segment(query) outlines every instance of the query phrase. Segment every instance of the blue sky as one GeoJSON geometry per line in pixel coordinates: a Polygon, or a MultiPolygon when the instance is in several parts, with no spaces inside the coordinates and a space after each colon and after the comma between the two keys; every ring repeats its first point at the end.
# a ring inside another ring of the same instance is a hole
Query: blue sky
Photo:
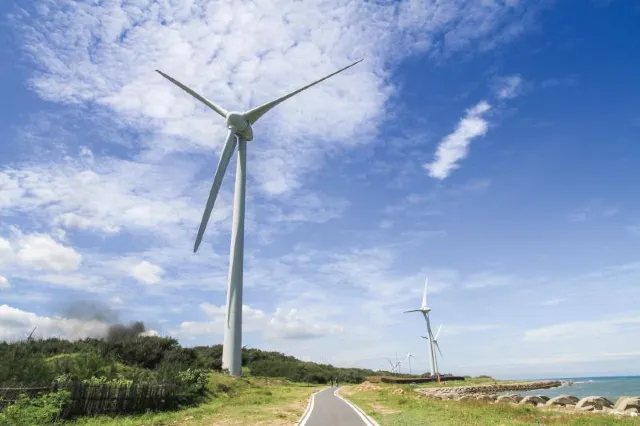
{"type": "Polygon", "coordinates": [[[162,69],[228,109],[242,110],[276,97],[362,57],[366,61],[275,108],[254,127],[256,138],[250,143],[246,241],[244,343],[316,361],[379,368],[397,353],[413,352],[413,370],[428,369],[422,319],[401,312],[419,307],[424,276],[429,275],[433,324],[445,324],[439,341],[445,357],[440,363],[444,372],[515,377],[638,374],[640,314],[640,205],[637,194],[640,119],[638,30],[639,8],[625,1],[545,2],[370,2],[315,0],[302,3],[110,0],[100,2],[45,0],[28,7],[15,2],[1,3],[0,41],[5,48],[0,66],[0,131],[0,339],[20,339],[36,324],[40,334],[75,338],[103,334],[105,323],[75,316],[73,306],[100,304],[124,321],[141,320],[159,334],[176,336],[184,345],[211,344],[222,341],[234,167],[230,167],[200,252],[192,254],[194,238],[224,137],[223,121],[152,71],[162,69]]]}

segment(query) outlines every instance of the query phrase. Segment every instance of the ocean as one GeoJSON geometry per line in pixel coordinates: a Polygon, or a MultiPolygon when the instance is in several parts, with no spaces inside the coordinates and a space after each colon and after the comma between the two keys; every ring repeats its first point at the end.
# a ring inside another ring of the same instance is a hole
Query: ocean
{"type": "Polygon", "coordinates": [[[522,395],[544,395],[553,397],[564,394],[574,395],[579,398],[590,396],[600,396],[608,398],[614,402],[619,396],[640,396],[640,376],[622,376],[620,377],[587,377],[575,378],[543,379],[546,380],[563,380],[573,383],[570,385],[566,385],[556,388],[536,390],[518,393],[522,395]]]}

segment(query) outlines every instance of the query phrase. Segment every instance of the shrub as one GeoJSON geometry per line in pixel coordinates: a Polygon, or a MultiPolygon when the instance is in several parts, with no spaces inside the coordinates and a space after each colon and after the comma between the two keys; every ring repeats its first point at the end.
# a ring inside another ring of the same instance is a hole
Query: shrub
{"type": "Polygon", "coordinates": [[[21,426],[44,425],[55,424],[59,419],[63,411],[70,402],[71,393],[67,391],[59,391],[41,395],[30,399],[23,395],[13,404],[6,406],[0,414],[0,424],[4,425],[21,426]]]}

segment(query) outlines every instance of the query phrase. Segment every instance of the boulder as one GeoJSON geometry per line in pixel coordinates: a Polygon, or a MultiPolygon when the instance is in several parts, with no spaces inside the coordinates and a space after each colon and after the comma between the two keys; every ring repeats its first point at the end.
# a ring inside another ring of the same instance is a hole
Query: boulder
{"type": "Polygon", "coordinates": [[[622,412],[627,412],[631,413],[638,412],[634,410],[640,410],[640,396],[623,396],[618,399],[613,407],[615,411],[622,412]]]}
{"type": "Polygon", "coordinates": [[[529,404],[536,406],[534,405],[544,404],[545,402],[540,396],[536,395],[528,395],[523,398],[519,403],[520,405],[524,405],[529,404]]]}
{"type": "Polygon", "coordinates": [[[494,402],[496,399],[496,397],[492,395],[480,395],[475,398],[479,401],[490,402],[494,402]]]}
{"type": "Polygon", "coordinates": [[[519,403],[522,399],[523,398],[519,395],[515,394],[509,394],[505,395],[502,395],[497,397],[497,402],[512,403],[519,403]]]}
{"type": "Polygon", "coordinates": [[[466,401],[472,401],[476,399],[473,396],[469,395],[463,395],[456,398],[454,399],[457,401],[465,402],[466,401]]]}
{"type": "Polygon", "coordinates": [[[593,407],[593,409],[601,410],[605,407],[610,408],[614,406],[612,402],[606,398],[597,396],[589,396],[581,399],[576,405],[576,409],[581,409],[584,407],[593,407]]]}
{"type": "Polygon", "coordinates": [[[538,396],[540,398],[545,402],[549,401],[550,399],[551,398],[545,395],[535,395],[538,396]]]}
{"type": "Polygon", "coordinates": [[[545,404],[547,406],[565,406],[571,404],[575,404],[578,402],[578,398],[574,396],[568,395],[560,395],[555,397],[548,400],[545,404]]]}
{"type": "Polygon", "coordinates": [[[580,407],[576,406],[576,410],[583,412],[588,412],[596,410],[594,409],[596,408],[592,405],[586,405],[588,406],[584,406],[580,407]]]}

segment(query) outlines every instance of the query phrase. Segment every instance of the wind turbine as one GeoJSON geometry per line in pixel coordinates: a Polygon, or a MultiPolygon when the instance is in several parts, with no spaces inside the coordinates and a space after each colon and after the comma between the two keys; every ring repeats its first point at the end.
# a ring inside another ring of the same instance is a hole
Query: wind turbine
{"type": "MultiPolygon", "coordinates": [[[[417,309],[406,311],[403,313],[418,312],[422,313],[426,323],[427,335],[431,338],[433,335],[430,324],[429,315],[431,308],[428,307],[427,302],[428,278],[429,277],[425,278],[425,283],[422,302],[421,307],[417,309]]],[[[430,369],[432,377],[436,377],[436,362],[434,348],[433,339],[429,339],[430,359],[430,369]]]]}
{"type": "Polygon", "coordinates": [[[408,361],[409,367],[409,374],[412,374],[411,365],[411,358],[415,357],[414,355],[409,352],[407,352],[406,359],[408,361]]]}
{"type": "MultiPolygon", "coordinates": [[[[438,341],[438,337],[440,333],[443,326],[444,325],[440,325],[435,335],[432,339],[426,336],[420,336],[423,338],[432,342],[434,347],[435,347],[440,355],[441,358],[443,358],[442,352],[441,352],[438,341]]],[[[439,378],[439,369],[438,365],[437,356],[434,356],[435,366],[435,370],[439,378]]]]}
{"type": "Polygon", "coordinates": [[[29,342],[31,342],[33,339],[33,337],[32,337],[34,333],[37,328],[35,325],[33,329],[27,336],[25,332],[25,336],[27,337],[26,341],[29,342]]]}
{"type": "Polygon", "coordinates": [[[319,83],[359,63],[362,59],[356,62],[286,95],[244,112],[236,112],[228,111],[212,102],[189,87],[161,71],[155,70],[162,76],[188,93],[225,119],[228,131],[197,235],[194,247],[194,253],[198,250],[219,191],[226,170],[237,145],[238,149],[234,202],[227,295],[227,317],[224,335],[222,362],[222,369],[228,369],[231,376],[241,376],[242,308],[244,225],[245,205],[247,142],[253,140],[253,126],[262,116],[282,102],[319,83]]]}

